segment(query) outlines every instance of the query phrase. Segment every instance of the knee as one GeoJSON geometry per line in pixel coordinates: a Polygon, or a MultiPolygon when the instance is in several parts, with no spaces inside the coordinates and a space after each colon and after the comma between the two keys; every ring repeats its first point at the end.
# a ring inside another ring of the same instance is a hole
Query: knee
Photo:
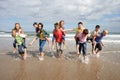
{"type": "Polygon", "coordinates": [[[98,49],[101,51],[102,49],[102,47],[98,49]]]}

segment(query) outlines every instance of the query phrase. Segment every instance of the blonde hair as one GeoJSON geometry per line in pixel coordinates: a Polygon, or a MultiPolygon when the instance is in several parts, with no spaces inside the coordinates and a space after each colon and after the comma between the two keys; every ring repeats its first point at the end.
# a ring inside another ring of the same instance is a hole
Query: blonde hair
{"type": "Polygon", "coordinates": [[[108,34],[108,30],[103,30],[104,33],[108,34]]]}

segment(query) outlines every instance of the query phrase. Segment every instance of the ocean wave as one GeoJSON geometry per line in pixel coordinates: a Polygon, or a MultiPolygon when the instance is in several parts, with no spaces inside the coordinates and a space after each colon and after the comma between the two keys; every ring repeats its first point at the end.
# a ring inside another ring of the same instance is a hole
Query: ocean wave
{"type": "MultiPolygon", "coordinates": [[[[116,42],[120,43],[120,34],[108,34],[107,36],[103,38],[103,42],[116,42]]],[[[74,40],[74,38],[75,34],[66,34],[65,38],[66,36],[66,40],[74,40]]],[[[3,38],[6,37],[4,38],[8,37],[12,37],[10,33],[6,33],[2,32],[4,33],[0,33],[0,38],[3,38]]],[[[32,37],[36,35],[37,34],[27,34],[28,37],[32,37]]],[[[50,36],[50,39],[52,39],[53,34],[51,32],[50,36]]]]}
{"type": "Polygon", "coordinates": [[[9,34],[0,34],[0,37],[4,37],[2,38],[7,37],[13,37],[9,34]]]}

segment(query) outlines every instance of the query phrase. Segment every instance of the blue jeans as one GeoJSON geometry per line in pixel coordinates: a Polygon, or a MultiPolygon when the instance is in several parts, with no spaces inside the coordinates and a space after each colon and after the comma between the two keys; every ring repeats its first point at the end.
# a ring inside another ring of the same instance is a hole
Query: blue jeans
{"type": "Polygon", "coordinates": [[[87,46],[86,42],[82,43],[79,43],[79,52],[80,54],[82,50],[84,56],[85,54],[86,56],[87,46]]]}
{"type": "Polygon", "coordinates": [[[24,49],[23,43],[20,45],[18,45],[18,50],[19,54],[24,54],[23,47],[24,49]]]}
{"type": "Polygon", "coordinates": [[[27,48],[25,42],[25,38],[23,38],[23,43],[22,44],[24,48],[27,48]]]}
{"type": "Polygon", "coordinates": [[[62,35],[62,38],[65,42],[65,35],[62,35]]]}
{"type": "Polygon", "coordinates": [[[39,51],[40,53],[43,52],[43,48],[46,42],[46,40],[40,40],[39,38],[39,51]]]}
{"type": "Polygon", "coordinates": [[[55,36],[52,37],[52,43],[55,39],[55,36]]]}

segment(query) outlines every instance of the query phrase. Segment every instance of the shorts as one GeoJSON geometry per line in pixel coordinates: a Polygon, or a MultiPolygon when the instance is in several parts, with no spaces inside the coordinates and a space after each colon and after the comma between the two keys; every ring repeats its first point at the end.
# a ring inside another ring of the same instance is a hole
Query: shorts
{"type": "Polygon", "coordinates": [[[95,47],[95,51],[96,49],[101,50],[102,50],[102,45],[99,43],[97,43],[95,47]]]}

